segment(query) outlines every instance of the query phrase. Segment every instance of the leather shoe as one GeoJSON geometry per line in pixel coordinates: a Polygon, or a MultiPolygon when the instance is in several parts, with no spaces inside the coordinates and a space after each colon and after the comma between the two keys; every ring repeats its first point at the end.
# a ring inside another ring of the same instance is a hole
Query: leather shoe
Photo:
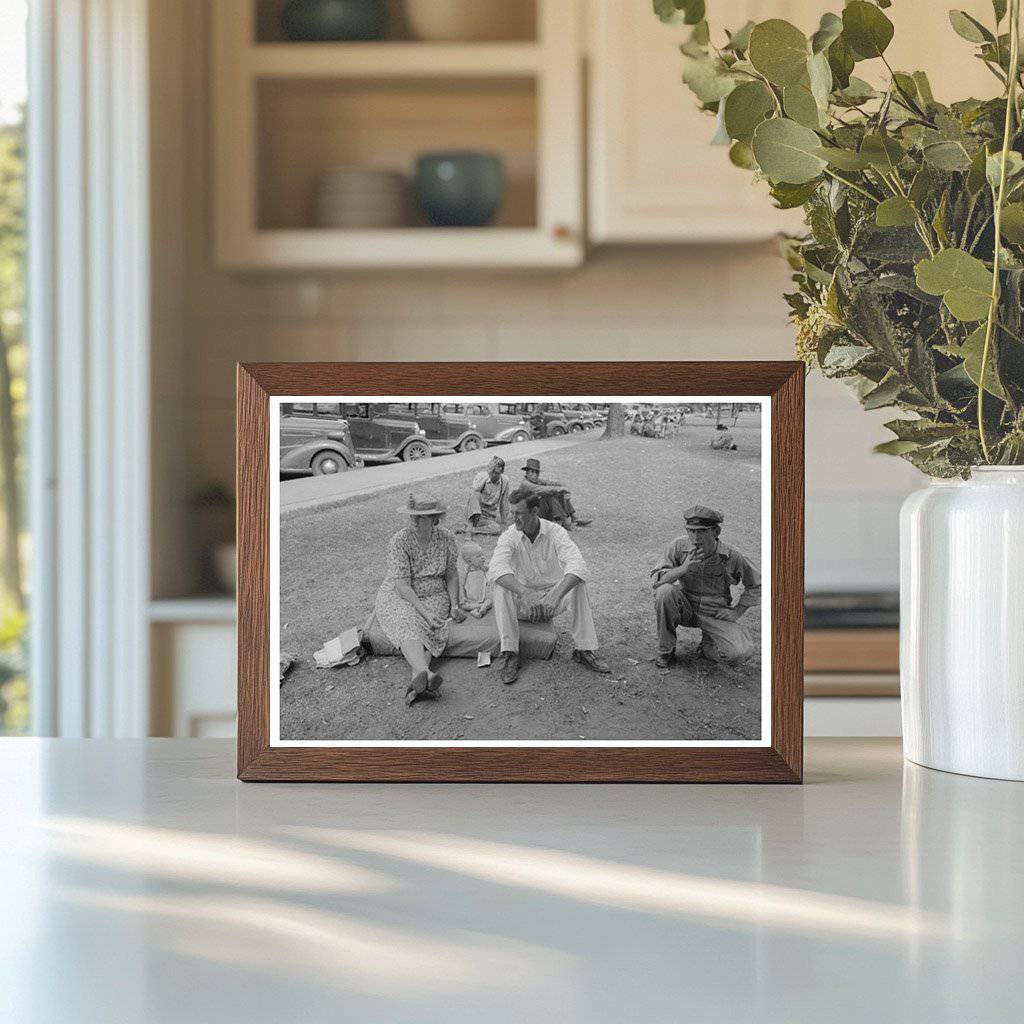
{"type": "Polygon", "coordinates": [[[517,652],[510,651],[505,653],[500,675],[503,684],[508,685],[515,683],[518,677],[520,664],[519,661],[519,656],[517,652]]]}
{"type": "Polygon", "coordinates": [[[668,668],[675,662],[675,656],[674,652],[664,652],[658,651],[654,660],[656,667],[661,668],[668,668]]]}
{"type": "Polygon", "coordinates": [[[610,674],[611,670],[607,662],[599,656],[595,651],[589,650],[585,651],[581,650],[574,650],[572,656],[573,660],[587,667],[593,671],[602,674],[610,674]]]}

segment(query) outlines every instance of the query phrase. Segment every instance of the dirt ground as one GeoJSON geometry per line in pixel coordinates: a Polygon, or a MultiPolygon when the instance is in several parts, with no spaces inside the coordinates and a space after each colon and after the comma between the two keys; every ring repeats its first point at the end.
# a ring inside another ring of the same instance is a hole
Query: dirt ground
{"type": "MultiPolygon", "coordinates": [[[[594,518],[594,524],[573,534],[594,576],[590,584],[601,650],[612,668],[611,676],[597,675],[572,662],[568,615],[555,618],[559,642],[552,660],[524,662],[517,684],[504,687],[495,668],[479,668],[469,659],[442,659],[438,665],[445,678],[441,699],[404,705],[409,671],[402,658],[369,657],[358,667],[317,670],[312,652],[347,627],[364,624],[382,578],[387,540],[408,521],[400,511],[409,489],[401,486],[358,498],[340,507],[291,513],[281,524],[281,648],[300,658],[281,687],[281,739],[469,739],[687,739],[710,740],[754,739],[760,736],[760,654],[738,670],[694,658],[700,631],[680,629],[677,665],[661,671],[653,663],[656,635],[649,573],[670,541],[683,532],[682,511],[697,502],[720,509],[725,517],[722,539],[760,564],[760,431],[750,415],[734,429],[739,452],[713,452],[707,447],[713,432],[706,420],[685,426],[675,439],[652,439],[630,436],[605,442],[593,437],[542,458],[542,475],[568,483],[578,512],[594,518]]],[[[452,528],[464,521],[465,500],[474,471],[445,475],[416,489],[438,494],[451,510],[444,524],[452,528]]],[[[760,652],[761,612],[753,608],[743,619],[760,652]]],[[[521,478],[521,459],[506,446],[507,473],[513,485],[521,478]]],[[[478,538],[490,551],[494,538],[478,538]]]]}

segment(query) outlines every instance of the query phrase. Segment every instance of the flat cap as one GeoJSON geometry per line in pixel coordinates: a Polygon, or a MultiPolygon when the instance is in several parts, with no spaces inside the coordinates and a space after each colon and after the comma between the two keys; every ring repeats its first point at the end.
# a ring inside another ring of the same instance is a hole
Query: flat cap
{"type": "Polygon", "coordinates": [[[691,507],[684,512],[684,518],[687,525],[713,527],[721,524],[724,520],[722,513],[709,507],[701,505],[696,505],[691,507]]]}

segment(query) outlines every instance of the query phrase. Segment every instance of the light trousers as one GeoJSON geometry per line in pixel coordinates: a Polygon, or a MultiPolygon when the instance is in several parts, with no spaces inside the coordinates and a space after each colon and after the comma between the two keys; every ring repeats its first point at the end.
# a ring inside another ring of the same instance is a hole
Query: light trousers
{"type": "MultiPolygon", "coordinates": [[[[557,613],[570,612],[572,619],[571,628],[575,649],[583,651],[597,650],[598,642],[587,584],[582,581],[561,599],[557,613]]],[[[515,593],[496,583],[493,589],[495,618],[499,633],[501,650],[518,652],[520,637],[519,620],[527,618],[524,602],[515,593]]],[[[549,593],[557,584],[545,591],[535,591],[536,596],[549,593]]]]}

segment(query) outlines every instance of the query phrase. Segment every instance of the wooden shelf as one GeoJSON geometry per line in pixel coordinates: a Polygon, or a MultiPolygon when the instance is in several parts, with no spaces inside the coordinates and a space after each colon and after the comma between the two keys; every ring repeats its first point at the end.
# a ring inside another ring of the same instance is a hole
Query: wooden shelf
{"type": "Polygon", "coordinates": [[[214,252],[217,265],[234,270],[467,267],[563,268],[580,265],[584,256],[582,65],[579,26],[581,0],[537,0],[535,41],[440,43],[401,40],[360,43],[301,43],[253,40],[254,12],[272,24],[273,5],[246,0],[219,0],[212,6],[212,103],[214,252]],[[419,225],[389,230],[327,229],[316,227],[315,196],[323,176],[338,167],[357,166],[399,171],[410,177],[420,153],[448,149],[496,152],[504,162],[507,188],[493,225],[475,229],[437,229],[419,225]]]}
{"type": "Polygon", "coordinates": [[[544,64],[544,50],[535,43],[464,43],[383,42],[379,43],[270,43],[256,44],[243,51],[245,70],[255,78],[285,77],[290,78],[424,78],[533,76],[540,73],[544,64]]]}
{"type": "Polygon", "coordinates": [[[805,671],[811,673],[851,673],[855,674],[878,673],[896,674],[899,670],[899,634],[897,629],[829,629],[825,630],[809,630],[805,632],[805,671]]]}

